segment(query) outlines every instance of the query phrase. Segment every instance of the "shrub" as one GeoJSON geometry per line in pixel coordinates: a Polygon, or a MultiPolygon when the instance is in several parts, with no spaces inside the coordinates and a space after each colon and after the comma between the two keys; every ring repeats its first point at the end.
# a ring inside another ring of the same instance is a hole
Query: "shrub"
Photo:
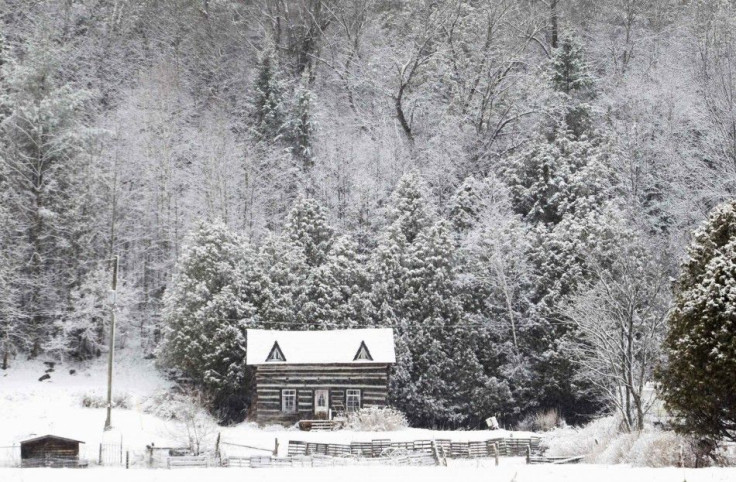
{"type": "Polygon", "coordinates": [[[550,409],[551,410],[542,411],[528,415],[519,422],[517,428],[522,431],[543,432],[550,431],[558,427],[565,427],[565,422],[558,410],[550,409]]]}
{"type": "Polygon", "coordinates": [[[348,419],[347,427],[352,430],[359,431],[394,431],[403,429],[408,427],[408,422],[405,415],[400,411],[393,408],[367,407],[369,408],[363,408],[356,412],[349,414],[348,419]]]}
{"type": "Polygon", "coordinates": [[[157,392],[142,403],[142,408],[144,412],[166,420],[175,420],[179,418],[186,398],[184,395],[171,392],[167,390],[157,392]]]}
{"type": "MultiPolygon", "coordinates": [[[[80,402],[83,408],[107,408],[107,400],[106,396],[99,395],[95,393],[89,392],[82,395],[80,402]]],[[[124,393],[122,394],[114,394],[112,400],[112,407],[115,408],[127,409],[131,407],[130,395],[124,393]]]]}
{"type": "Polygon", "coordinates": [[[547,447],[546,454],[552,456],[563,456],[586,455],[585,461],[589,463],[608,464],[631,464],[637,466],[658,467],[675,466],[682,462],[685,467],[694,467],[698,458],[703,464],[703,457],[699,457],[696,450],[697,446],[691,439],[671,431],[662,431],[649,428],[641,432],[621,432],[621,419],[615,415],[596,420],[581,428],[566,428],[553,431],[545,439],[542,445],[547,447]]]}

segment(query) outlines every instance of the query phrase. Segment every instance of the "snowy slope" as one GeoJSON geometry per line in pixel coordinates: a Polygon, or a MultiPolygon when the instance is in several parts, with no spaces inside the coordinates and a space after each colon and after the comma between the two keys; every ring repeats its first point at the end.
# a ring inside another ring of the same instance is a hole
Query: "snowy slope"
{"type": "MultiPolygon", "coordinates": [[[[103,427],[106,413],[104,408],[82,408],[82,400],[85,396],[104,401],[106,397],[106,360],[102,358],[85,364],[73,363],[56,364],[49,380],[38,381],[47,368],[42,361],[14,360],[9,369],[0,373],[0,446],[11,445],[29,436],[50,433],[86,441],[88,448],[103,441],[103,427]],[[76,370],[75,374],[70,374],[70,370],[76,370]]],[[[144,413],[140,404],[157,391],[168,389],[169,385],[159,374],[150,360],[143,360],[120,350],[114,373],[114,397],[126,396],[131,410],[114,410],[113,421],[116,431],[106,434],[106,439],[119,439],[122,434],[125,444],[150,443],[152,437],[160,438],[160,434],[166,434],[165,422],[144,413]]]]}
{"type": "MultiPolygon", "coordinates": [[[[128,401],[128,409],[114,409],[112,419],[114,428],[113,432],[103,433],[105,408],[83,408],[82,397],[89,396],[105,401],[106,391],[106,360],[102,358],[86,364],[66,363],[56,366],[50,380],[38,382],[47,367],[40,361],[15,360],[9,370],[0,372],[0,447],[13,445],[30,436],[50,433],[84,441],[83,456],[95,461],[99,443],[122,444],[126,449],[140,454],[147,445],[153,443],[157,446],[182,446],[180,422],[162,419],[145,412],[143,408],[150,397],[171,387],[155,368],[153,361],[145,360],[121,349],[117,354],[114,376],[114,397],[125,396],[128,401]],[[73,376],[68,372],[72,369],[77,371],[73,376]]],[[[344,430],[333,432],[303,432],[296,429],[273,426],[259,428],[255,423],[245,422],[235,426],[214,428],[204,444],[205,448],[213,447],[216,434],[220,432],[224,453],[231,455],[265,454],[265,450],[255,450],[236,446],[247,445],[272,450],[278,437],[280,455],[285,455],[289,440],[341,443],[387,439],[398,441],[437,439],[449,439],[457,441],[483,440],[501,436],[526,437],[530,433],[499,431],[436,431],[412,428],[394,432],[356,432],[344,430]]],[[[0,463],[4,453],[0,448],[0,463]]]]}

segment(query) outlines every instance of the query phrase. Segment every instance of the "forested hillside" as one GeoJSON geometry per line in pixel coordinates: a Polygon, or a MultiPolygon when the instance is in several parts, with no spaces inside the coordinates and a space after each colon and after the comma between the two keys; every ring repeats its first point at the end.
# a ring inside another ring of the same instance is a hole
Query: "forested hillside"
{"type": "Polygon", "coordinates": [[[15,356],[95,357],[101,354],[109,311],[110,257],[120,255],[119,314],[121,336],[196,380],[233,419],[241,418],[248,403],[242,338],[248,326],[286,329],[364,326],[394,326],[399,360],[392,378],[392,400],[417,424],[474,427],[494,413],[509,423],[539,409],[559,409],[568,420],[583,420],[602,409],[619,410],[630,429],[642,425],[640,390],[660,358],[671,285],[692,231],[716,205],[734,196],[736,182],[736,5],[726,0],[70,0],[46,1],[2,0],[0,14],[0,365],[7,368],[15,356]]]}

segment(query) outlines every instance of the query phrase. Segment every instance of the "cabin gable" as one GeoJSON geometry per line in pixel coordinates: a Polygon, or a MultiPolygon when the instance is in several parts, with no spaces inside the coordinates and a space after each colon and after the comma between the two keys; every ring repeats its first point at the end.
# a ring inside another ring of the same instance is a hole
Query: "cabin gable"
{"type": "Polygon", "coordinates": [[[353,360],[354,361],[360,360],[373,361],[373,359],[365,343],[365,341],[361,341],[361,344],[353,360]]]}
{"type": "Polygon", "coordinates": [[[278,341],[275,341],[274,344],[265,361],[268,362],[286,362],[286,359],[282,351],[279,346],[278,341]]]}
{"type": "Polygon", "coordinates": [[[343,417],[348,413],[364,407],[382,407],[387,405],[390,369],[395,360],[393,333],[390,329],[345,330],[298,332],[258,330],[247,330],[247,364],[255,367],[255,394],[251,413],[258,423],[293,423],[300,420],[329,419],[343,417]]]}

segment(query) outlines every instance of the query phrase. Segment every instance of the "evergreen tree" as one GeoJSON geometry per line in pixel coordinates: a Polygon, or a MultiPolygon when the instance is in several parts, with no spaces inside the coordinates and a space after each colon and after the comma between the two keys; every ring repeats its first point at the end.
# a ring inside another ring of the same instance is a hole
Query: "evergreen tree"
{"type": "Polygon", "coordinates": [[[411,244],[422,230],[433,224],[435,216],[427,195],[428,190],[420,175],[415,170],[403,175],[392,194],[388,214],[388,220],[398,226],[407,243],[411,244]]]}
{"type": "Polygon", "coordinates": [[[660,374],[663,398],[671,411],[682,419],[680,429],[719,441],[723,439],[736,440],[736,201],[730,201],[716,208],[702,227],[695,232],[675,290],[675,306],[668,319],[669,329],[664,345],[667,362],[660,374]]]}
{"type": "Polygon", "coordinates": [[[524,350],[533,365],[535,398],[541,406],[558,408],[567,416],[596,411],[598,402],[587,386],[579,385],[574,377],[577,367],[565,349],[567,342],[576,338],[572,325],[558,322],[560,303],[580,286],[596,277],[590,265],[595,258],[605,268],[617,253],[627,234],[620,220],[622,216],[612,201],[615,196],[615,180],[610,167],[614,153],[610,143],[598,137],[578,136],[564,129],[551,139],[541,136],[522,151],[506,161],[502,172],[510,188],[512,206],[529,226],[531,235],[527,255],[532,267],[529,301],[532,305],[527,316],[530,330],[525,338],[528,344],[524,350]]]}
{"type": "Polygon", "coordinates": [[[6,164],[0,162],[0,369],[7,369],[9,365],[9,360],[16,352],[30,348],[24,325],[25,320],[19,305],[18,292],[18,279],[20,275],[20,259],[15,241],[15,233],[17,229],[16,218],[12,216],[8,208],[10,203],[7,183],[6,164]]]}
{"type": "Polygon", "coordinates": [[[261,139],[270,142],[277,141],[282,134],[286,123],[284,100],[284,88],[275,47],[271,39],[267,39],[266,46],[260,55],[258,71],[255,87],[256,96],[254,101],[255,115],[255,128],[261,139]]]}
{"type": "Polygon", "coordinates": [[[303,252],[307,263],[311,267],[317,267],[324,263],[333,241],[334,235],[333,230],[327,223],[325,209],[313,198],[300,197],[296,201],[288,215],[285,227],[284,234],[288,241],[303,252]]]}
{"type": "Polygon", "coordinates": [[[530,224],[554,225],[559,223],[565,215],[584,216],[591,211],[596,210],[612,196],[613,173],[610,168],[613,147],[599,138],[588,138],[578,139],[565,135],[556,138],[551,143],[542,137],[538,138],[522,151],[507,160],[503,169],[503,175],[511,190],[511,195],[514,208],[530,224]]]}
{"type": "Polygon", "coordinates": [[[269,329],[294,330],[308,329],[312,326],[310,321],[302,310],[300,305],[307,301],[308,282],[311,269],[308,263],[303,249],[275,235],[271,235],[264,242],[260,249],[258,259],[259,266],[263,274],[263,284],[261,288],[262,303],[260,313],[265,326],[269,329]]]}
{"type": "Polygon", "coordinates": [[[0,94],[0,111],[5,118],[0,127],[0,161],[4,166],[7,192],[4,200],[17,219],[17,228],[12,241],[22,269],[19,276],[18,295],[23,311],[27,337],[32,341],[31,356],[38,355],[54,322],[63,311],[69,288],[76,283],[77,267],[68,260],[85,260],[92,254],[84,243],[91,238],[93,207],[88,153],[91,137],[87,125],[86,108],[89,94],[61,81],[61,67],[58,60],[59,52],[50,39],[34,39],[22,61],[3,62],[1,76],[6,88],[0,94]]]}
{"type": "MultiPolygon", "coordinates": [[[[79,286],[70,292],[70,310],[55,323],[55,332],[45,347],[46,352],[57,354],[61,357],[68,355],[78,360],[85,360],[100,356],[107,345],[112,306],[110,296],[110,290],[112,274],[110,268],[103,266],[90,272],[79,286]]],[[[132,309],[135,302],[135,294],[129,287],[123,276],[119,276],[116,295],[116,339],[118,343],[128,337],[132,322],[132,309]]]]}
{"type": "Polygon", "coordinates": [[[370,286],[367,272],[363,258],[358,252],[357,244],[346,235],[336,239],[324,263],[312,271],[308,284],[309,288],[306,294],[307,302],[303,305],[309,320],[321,329],[343,329],[370,325],[371,305],[369,296],[370,286]]]}
{"type": "Polygon", "coordinates": [[[586,61],[582,46],[577,38],[569,32],[562,37],[558,47],[553,52],[551,63],[551,81],[554,88],[559,91],[569,95],[588,92],[592,89],[594,83],[586,61]]]}
{"type": "Polygon", "coordinates": [[[191,234],[178,265],[177,277],[164,299],[164,313],[165,333],[160,352],[164,365],[178,369],[189,377],[208,394],[212,396],[214,405],[228,419],[239,418],[248,402],[249,392],[244,388],[248,386],[250,372],[245,365],[245,328],[260,326],[258,307],[261,301],[261,278],[252,249],[238,236],[232,233],[221,222],[209,223],[200,222],[191,234]]]}
{"type": "Polygon", "coordinates": [[[462,184],[456,190],[450,203],[449,217],[456,232],[464,234],[477,224],[484,210],[483,184],[471,176],[464,180],[462,184]]]}
{"type": "Polygon", "coordinates": [[[595,97],[595,82],[589,71],[582,47],[576,37],[569,32],[561,38],[560,46],[554,50],[552,57],[550,79],[552,87],[557,94],[551,97],[551,103],[548,107],[547,117],[552,120],[551,130],[547,134],[551,139],[561,134],[578,138],[589,135],[592,129],[591,106],[585,103],[595,97]]]}
{"type": "MultiPolygon", "coordinates": [[[[471,385],[474,391],[466,396],[477,397],[479,406],[487,407],[481,413],[496,415],[507,421],[515,420],[535,407],[537,395],[532,389],[530,359],[535,332],[530,297],[533,287],[532,267],[527,258],[530,247],[530,237],[520,217],[512,212],[508,195],[502,185],[486,191],[483,201],[485,211],[480,222],[463,237],[458,249],[457,288],[463,307],[463,323],[472,327],[473,338],[467,342],[474,346],[486,381],[486,388],[482,389],[477,385],[471,385]]],[[[466,424],[475,424],[472,413],[466,424]]],[[[486,181],[485,185],[490,186],[492,182],[486,181]]]]}
{"type": "Polygon", "coordinates": [[[295,99],[293,118],[290,124],[294,153],[297,159],[300,161],[302,169],[305,173],[309,173],[314,165],[313,156],[313,136],[314,127],[312,119],[312,94],[309,87],[309,74],[305,71],[302,75],[300,82],[297,85],[296,90],[294,95],[295,99]]]}

